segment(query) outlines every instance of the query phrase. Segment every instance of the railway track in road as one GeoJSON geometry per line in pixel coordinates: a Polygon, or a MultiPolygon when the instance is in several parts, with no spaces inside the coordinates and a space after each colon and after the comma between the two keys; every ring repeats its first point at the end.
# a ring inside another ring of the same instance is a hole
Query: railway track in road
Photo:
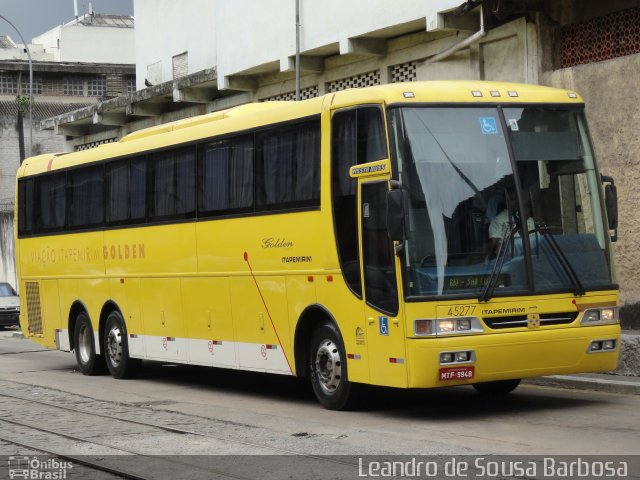
{"type": "MultiPolygon", "coordinates": [[[[258,455],[279,458],[293,456],[324,471],[356,469],[357,464],[334,458],[313,455],[277,446],[274,442],[247,441],[213,433],[219,421],[171,412],[74,396],[74,404],[61,403],[63,397],[68,394],[38,387],[34,395],[49,394],[51,398],[29,398],[28,392],[1,392],[0,400],[0,439],[17,446],[37,451],[123,478],[183,478],[187,470],[189,478],[228,478],[252,480],[268,478],[259,468],[254,471],[246,464],[242,470],[249,473],[236,473],[239,462],[230,462],[222,456],[258,455]],[[141,419],[153,414],[155,422],[141,419]]],[[[12,383],[24,390],[30,386],[12,383]]]]}
{"type": "MultiPolygon", "coordinates": [[[[223,479],[254,480],[258,478],[238,475],[208,466],[198,466],[189,461],[180,461],[177,456],[168,457],[154,456],[138,452],[132,449],[114,448],[103,442],[89,441],[80,437],[0,419],[0,424],[4,433],[0,434],[0,439],[9,444],[28,449],[38,454],[31,454],[30,458],[45,455],[69,462],[75,466],[79,465],[89,470],[85,473],[96,471],[114,475],[106,478],[122,478],[134,480],[144,480],[152,478],[168,478],[175,479],[180,478],[188,471],[188,478],[218,478],[223,479]],[[42,434],[51,436],[50,440],[59,445],[61,438],[70,442],[67,447],[91,448],[96,446],[101,447],[100,454],[73,454],[65,453],[61,447],[55,448],[44,447],[38,442],[33,441],[34,432],[43,439],[42,434]],[[30,437],[32,440],[23,440],[24,436],[30,437]],[[16,440],[14,436],[18,436],[21,440],[16,440]],[[8,425],[14,427],[8,429],[8,425]]],[[[95,475],[91,474],[85,478],[95,479],[95,475]]],[[[74,478],[68,475],[64,478],[74,478]]]]}

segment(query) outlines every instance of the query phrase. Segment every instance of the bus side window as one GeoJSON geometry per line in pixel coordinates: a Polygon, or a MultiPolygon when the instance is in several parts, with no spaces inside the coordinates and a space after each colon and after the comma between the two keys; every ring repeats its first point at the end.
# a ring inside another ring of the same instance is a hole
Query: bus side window
{"type": "Polygon", "coordinates": [[[151,205],[154,219],[177,218],[190,218],[195,216],[195,147],[189,147],[161,152],[151,156],[153,168],[152,179],[152,198],[151,205]]]}
{"type": "Polygon", "coordinates": [[[275,210],[313,206],[319,206],[320,175],[320,121],[313,121],[291,126],[270,129],[257,135],[256,148],[256,210],[275,210]]]}
{"type": "Polygon", "coordinates": [[[18,185],[18,236],[29,235],[33,234],[34,222],[33,211],[34,201],[34,179],[21,180],[18,185]]]}
{"type": "Polygon", "coordinates": [[[200,216],[204,217],[252,211],[254,195],[254,170],[253,166],[254,146],[253,134],[242,136],[201,145],[199,149],[198,207],[200,216]]]}
{"type": "Polygon", "coordinates": [[[345,280],[354,293],[361,298],[362,294],[358,241],[357,190],[357,182],[349,177],[349,169],[354,165],[387,158],[387,152],[382,109],[376,106],[367,106],[359,108],[339,111],[334,114],[332,121],[332,196],[338,253],[345,280]]]}
{"type": "Polygon", "coordinates": [[[65,224],[66,184],[66,172],[45,175],[36,179],[35,188],[35,192],[36,214],[34,220],[34,233],[54,232],[63,229],[65,224]]]}
{"type": "Polygon", "coordinates": [[[106,219],[107,223],[114,225],[129,223],[136,221],[144,222],[146,215],[146,160],[144,156],[113,163],[106,165],[106,180],[107,184],[106,193],[106,219]]]}
{"type": "Polygon", "coordinates": [[[68,210],[67,215],[67,225],[71,228],[84,228],[102,225],[103,219],[103,182],[104,174],[102,165],[90,167],[85,167],[69,171],[67,175],[69,195],[67,205],[68,210]]]}

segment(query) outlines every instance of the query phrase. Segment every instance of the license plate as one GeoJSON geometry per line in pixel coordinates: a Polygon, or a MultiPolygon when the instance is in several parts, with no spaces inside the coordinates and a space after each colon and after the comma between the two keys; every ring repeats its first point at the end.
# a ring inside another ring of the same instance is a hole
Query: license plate
{"type": "Polygon", "coordinates": [[[450,367],[440,368],[439,373],[439,381],[456,380],[468,380],[474,378],[475,370],[474,366],[462,366],[460,367],[450,367]]]}

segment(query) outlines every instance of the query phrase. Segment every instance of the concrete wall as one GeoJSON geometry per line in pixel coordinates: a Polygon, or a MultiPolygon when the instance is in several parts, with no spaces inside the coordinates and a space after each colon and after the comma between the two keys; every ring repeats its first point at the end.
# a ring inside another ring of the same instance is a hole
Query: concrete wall
{"type": "Polygon", "coordinates": [[[640,94],[638,87],[638,72],[640,72],[640,54],[616,58],[610,60],[542,73],[542,83],[563,88],[574,89],[586,99],[588,120],[595,147],[600,163],[602,173],[614,177],[618,186],[619,218],[619,239],[614,248],[618,277],[621,287],[621,297],[624,303],[640,302],[640,285],[637,280],[640,270],[640,250],[637,245],[640,238],[640,215],[637,210],[640,203],[640,191],[637,187],[640,183],[640,137],[638,133],[640,94]]]}
{"type": "MultiPolygon", "coordinates": [[[[28,60],[28,56],[24,49],[24,45],[18,43],[16,48],[0,48],[0,60],[28,60]]],[[[42,45],[37,45],[29,44],[29,51],[31,55],[32,61],[53,61],[54,55],[45,51],[42,45]]]]}
{"type": "MultiPolygon", "coordinates": [[[[188,2],[171,0],[134,0],[134,6],[136,49],[136,75],[137,89],[145,88],[145,79],[152,76],[149,80],[154,84],[173,80],[172,57],[188,51],[188,74],[216,66],[216,45],[214,7],[214,2],[210,0],[189,0],[188,2]],[[152,65],[156,65],[150,69],[157,73],[149,74],[148,67],[152,65]]],[[[235,36],[224,41],[227,46],[242,39],[235,36]]]]}
{"type": "Polygon", "coordinates": [[[134,28],[122,28],[102,26],[87,26],[76,24],[72,24],[57,27],[33,39],[34,44],[41,45],[48,54],[53,56],[52,60],[58,62],[112,63],[117,64],[132,64],[136,63],[135,54],[135,37],[134,28]]]}
{"type": "Polygon", "coordinates": [[[135,64],[135,36],[133,28],[99,27],[93,27],[77,25],[63,27],[60,42],[60,52],[58,61],[67,62],[106,63],[123,64],[135,64]]]}
{"type": "MultiPolygon", "coordinates": [[[[228,87],[228,76],[276,63],[283,71],[292,67],[289,58],[295,56],[295,0],[191,0],[187,2],[172,0],[134,0],[134,15],[136,19],[137,71],[137,87],[143,89],[145,77],[153,76],[153,84],[172,80],[172,57],[188,51],[188,73],[196,72],[215,65],[218,69],[219,89],[228,87]]],[[[327,0],[320,2],[313,0],[301,0],[301,51],[311,55],[331,51],[337,55],[348,53],[350,48],[349,39],[373,32],[394,28],[403,33],[403,26],[414,23],[424,29],[436,29],[440,27],[439,14],[460,5],[459,0],[438,0],[427,2],[420,0],[396,0],[391,6],[387,0],[327,0]]]]}
{"type": "MultiPolygon", "coordinates": [[[[218,88],[222,89],[228,87],[228,76],[244,72],[260,66],[278,62],[282,72],[293,67],[289,59],[295,56],[295,0],[284,1],[280,0],[240,0],[232,2],[215,0],[215,28],[217,45],[218,88]]],[[[393,29],[403,34],[403,26],[414,25],[410,28],[439,29],[438,14],[461,4],[456,0],[441,0],[426,2],[419,0],[396,0],[391,4],[385,0],[326,0],[319,2],[312,0],[300,0],[301,52],[307,55],[334,50],[336,54],[348,54],[353,48],[349,40],[374,32],[393,29]]]]}
{"type": "Polygon", "coordinates": [[[524,18],[520,18],[490,31],[476,43],[444,60],[434,63],[424,62],[418,65],[417,74],[419,80],[471,79],[531,83],[536,83],[538,76],[538,52],[537,31],[534,24],[529,23],[524,18]]]}

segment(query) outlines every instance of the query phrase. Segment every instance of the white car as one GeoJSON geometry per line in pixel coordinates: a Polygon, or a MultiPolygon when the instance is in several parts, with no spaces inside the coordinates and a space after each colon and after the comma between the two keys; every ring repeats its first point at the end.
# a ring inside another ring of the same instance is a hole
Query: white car
{"type": "Polygon", "coordinates": [[[19,325],[20,303],[19,298],[11,285],[7,283],[0,283],[0,328],[19,325]]]}

